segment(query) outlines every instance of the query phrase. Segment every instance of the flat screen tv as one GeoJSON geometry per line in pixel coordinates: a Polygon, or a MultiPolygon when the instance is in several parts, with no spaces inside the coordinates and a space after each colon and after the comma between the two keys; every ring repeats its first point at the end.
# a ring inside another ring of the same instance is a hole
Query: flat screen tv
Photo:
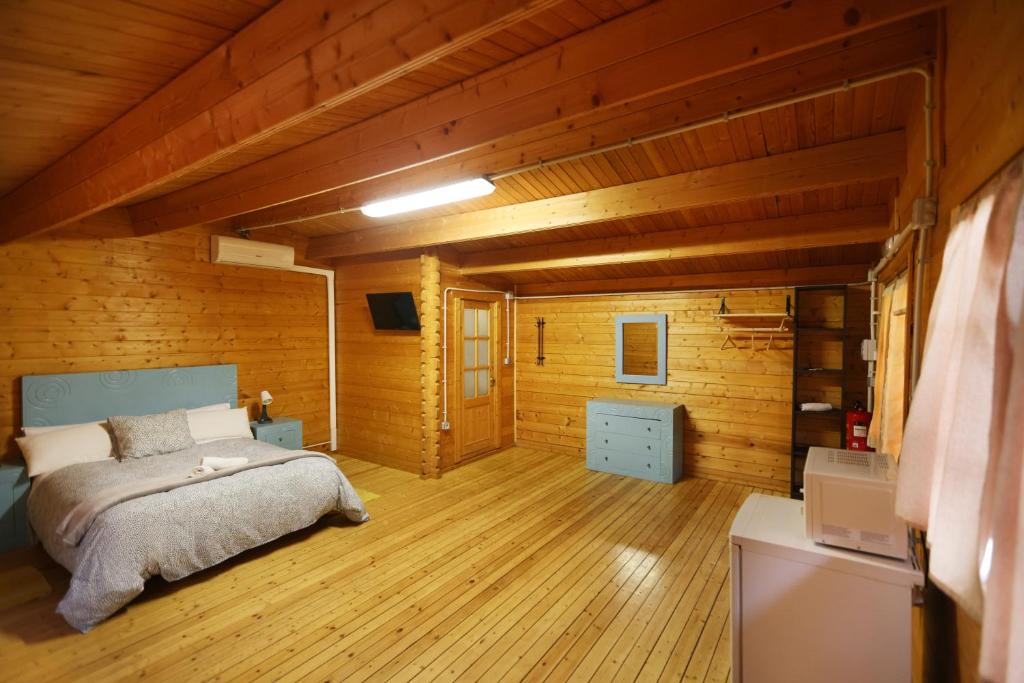
{"type": "Polygon", "coordinates": [[[366,295],[370,312],[376,330],[408,330],[417,331],[421,329],[414,299],[411,292],[394,292],[390,293],[370,293],[366,295]]]}

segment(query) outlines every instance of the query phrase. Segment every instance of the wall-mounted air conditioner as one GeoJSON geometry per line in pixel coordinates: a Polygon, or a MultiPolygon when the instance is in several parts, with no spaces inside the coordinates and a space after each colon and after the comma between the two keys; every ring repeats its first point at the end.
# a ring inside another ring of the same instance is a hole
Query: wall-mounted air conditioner
{"type": "Polygon", "coordinates": [[[290,246],[237,238],[216,235],[212,237],[211,250],[211,258],[214,263],[253,266],[272,268],[291,268],[294,264],[294,248],[290,246]]]}

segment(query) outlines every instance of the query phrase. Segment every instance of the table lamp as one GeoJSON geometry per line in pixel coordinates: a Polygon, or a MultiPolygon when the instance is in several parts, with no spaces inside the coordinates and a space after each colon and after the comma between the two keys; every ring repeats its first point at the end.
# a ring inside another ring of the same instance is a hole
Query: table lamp
{"type": "Polygon", "coordinates": [[[258,424],[263,424],[273,422],[272,418],[269,417],[267,411],[267,406],[273,402],[273,397],[267,390],[262,390],[260,396],[262,406],[260,415],[258,419],[258,424]]]}

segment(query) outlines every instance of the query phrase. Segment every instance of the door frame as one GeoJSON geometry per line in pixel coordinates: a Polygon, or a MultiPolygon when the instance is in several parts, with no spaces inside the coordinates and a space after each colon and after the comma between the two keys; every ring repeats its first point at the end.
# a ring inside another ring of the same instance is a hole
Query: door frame
{"type": "Polygon", "coordinates": [[[454,337],[456,341],[454,361],[456,380],[454,384],[456,415],[453,426],[454,440],[453,464],[460,464],[474,458],[486,455],[500,449],[502,425],[502,366],[500,356],[502,338],[500,299],[485,295],[470,295],[455,296],[454,337]],[[490,388],[491,394],[491,408],[490,415],[492,430],[491,447],[469,455],[464,455],[464,405],[465,401],[463,363],[463,330],[465,301],[486,304],[490,307],[490,355],[492,360],[489,373],[493,383],[490,388]]]}

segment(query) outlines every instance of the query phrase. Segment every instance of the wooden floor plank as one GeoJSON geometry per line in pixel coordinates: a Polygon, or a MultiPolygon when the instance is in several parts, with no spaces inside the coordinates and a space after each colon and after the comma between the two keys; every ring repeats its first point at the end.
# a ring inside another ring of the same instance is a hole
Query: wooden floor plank
{"type": "MultiPolygon", "coordinates": [[[[699,596],[704,589],[714,563],[713,557],[726,545],[726,532],[733,514],[725,512],[717,529],[708,530],[716,536],[702,558],[691,554],[687,562],[688,571],[677,571],[675,579],[662,584],[645,611],[639,614],[629,632],[635,637],[614,649],[606,661],[606,673],[618,675],[626,679],[638,678],[645,667],[649,675],[664,667],[664,660],[656,664],[660,651],[657,647],[658,642],[671,640],[677,631],[667,626],[674,614],[680,615],[692,612],[699,596]],[[619,667],[614,666],[619,659],[619,667]]],[[[744,499],[747,494],[746,489],[736,487],[734,501],[744,499]]]]}
{"type": "MultiPolygon", "coordinates": [[[[727,526],[706,553],[701,569],[710,576],[709,580],[695,584],[693,590],[683,595],[674,610],[661,636],[648,655],[638,677],[652,680],[658,677],[678,678],[690,661],[717,592],[717,588],[723,580],[728,571],[727,538],[727,526]]],[[[735,507],[729,514],[731,519],[741,500],[737,499],[733,503],[735,507]]]]}
{"type": "Polygon", "coordinates": [[[631,517],[622,516],[628,536],[608,538],[608,546],[598,546],[578,567],[572,567],[566,580],[555,574],[557,585],[544,595],[532,594],[522,607],[530,609],[523,615],[514,611],[497,615],[495,627],[468,647],[452,647],[445,658],[424,669],[421,680],[430,680],[443,673],[445,678],[457,677],[461,680],[496,680],[507,675],[508,670],[518,659],[518,653],[536,651],[541,636],[546,632],[553,632],[559,621],[565,619],[567,608],[577,596],[591,594],[594,584],[605,584],[621,565],[627,563],[659,534],[659,525],[648,523],[652,519],[668,519],[685,516],[687,510],[696,508],[702,498],[688,497],[674,500],[672,496],[662,496],[654,508],[633,509],[631,517]]]}
{"type": "MultiPolygon", "coordinates": [[[[710,683],[727,683],[730,679],[732,661],[731,654],[731,613],[729,618],[725,620],[716,645],[709,669],[704,680],[710,683]]],[[[730,595],[730,582],[727,580],[723,590],[730,595]]]]}
{"type": "Polygon", "coordinates": [[[616,654],[615,645],[634,615],[660,580],[663,574],[670,572],[673,561],[682,554],[683,565],[680,571],[693,573],[706,550],[718,537],[720,527],[729,517],[729,506],[738,494],[738,487],[722,485],[726,494],[722,505],[717,506],[712,517],[689,537],[676,537],[672,544],[651,555],[653,560],[646,572],[637,572],[617,594],[569,651],[545,680],[562,681],[573,679],[586,680],[593,678],[604,659],[611,654],[616,654]]]}
{"type": "Polygon", "coordinates": [[[651,549],[657,546],[663,538],[691,533],[717,504],[716,497],[722,490],[722,486],[704,482],[698,497],[694,495],[695,505],[688,510],[691,514],[683,513],[668,517],[668,523],[648,524],[649,533],[641,544],[630,550],[635,551],[617,559],[610,569],[578,593],[573,594],[574,600],[559,616],[543,622],[543,629],[530,634],[509,650],[515,657],[503,657],[507,670],[497,665],[491,673],[498,673],[510,680],[519,680],[531,675],[541,679],[549,669],[549,664],[566,651],[618,589],[650,555],[651,549]]]}
{"type": "Polygon", "coordinates": [[[175,584],[153,579],[142,597],[86,635],[75,633],[52,612],[67,586],[67,574],[36,549],[0,556],[0,569],[32,564],[52,583],[53,595],[0,612],[0,668],[6,680],[344,680],[348,681],[549,680],[728,680],[730,664],[727,530],[736,509],[752,489],[732,484],[689,479],[671,486],[588,471],[579,458],[530,448],[511,448],[429,480],[344,456],[337,459],[355,486],[381,496],[367,504],[373,519],[361,527],[330,519],[175,584]]]}
{"type": "MultiPolygon", "coordinates": [[[[341,644],[334,644],[315,658],[306,657],[298,668],[288,672],[290,677],[310,677],[322,680],[359,680],[359,668],[390,661],[392,653],[421,636],[431,626],[468,603],[476,608],[486,604],[488,596],[503,589],[522,574],[520,567],[532,556],[542,556],[550,541],[565,535],[581,532],[585,527],[582,520],[602,505],[605,498],[619,493],[624,486],[622,482],[594,481],[581,498],[593,498],[585,503],[580,499],[570,497],[569,502],[536,515],[523,517],[524,529],[509,528],[495,543],[479,547],[490,551],[485,554],[465,557],[461,567],[453,572],[447,572],[444,582],[395,614],[386,622],[374,624],[360,634],[365,641],[357,654],[349,654],[341,644]]],[[[268,672],[268,678],[275,680],[279,678],[278,672],[268,672]]]]}
{"type": "MultiPolygon", "coordinates": [[[[720,640],[722,630],[728,621],[730,605],[730,596],[727,589],[726,583],[723,579],[720,583],[713,581],[708,584],[709,595],[713,592],[717,584],[717,594],[712,608],[705,622],[696,646],[681,677],[684,681],[703,681],[707,676],[716,647],[720,640]]],[[[725,560],[720,559],[721,566],[728,566],[728,551],[723,549],[722,554],[725,560]]],[[[670,673],[669,680],[676,680],[675,676],[670,673]]]]}
{"type": "Polygon", "coordinates": [[[659,497],[654,494],[656,486],[652,484],[645,487],[637,487],[615,505],[628,507],[619,517],[600,516],[592,534],[574,536],[571,542],[563,543],[551,560],[531,567],[527,578],[497,595],[487,610],[477,609],[454,615],[404,650],[386,666],[373,672],[372,680],[403,682],[419,675],[430,679],[443,673],[447,676],[455,674],[454,658],[467,656],[470,651],[486,651],[503,632],[502,625],[510,619],[516,619],[533,604],[559,589],[563,589],[604,551],[631,528],[637,517],[647,514],[659,497]]]}

